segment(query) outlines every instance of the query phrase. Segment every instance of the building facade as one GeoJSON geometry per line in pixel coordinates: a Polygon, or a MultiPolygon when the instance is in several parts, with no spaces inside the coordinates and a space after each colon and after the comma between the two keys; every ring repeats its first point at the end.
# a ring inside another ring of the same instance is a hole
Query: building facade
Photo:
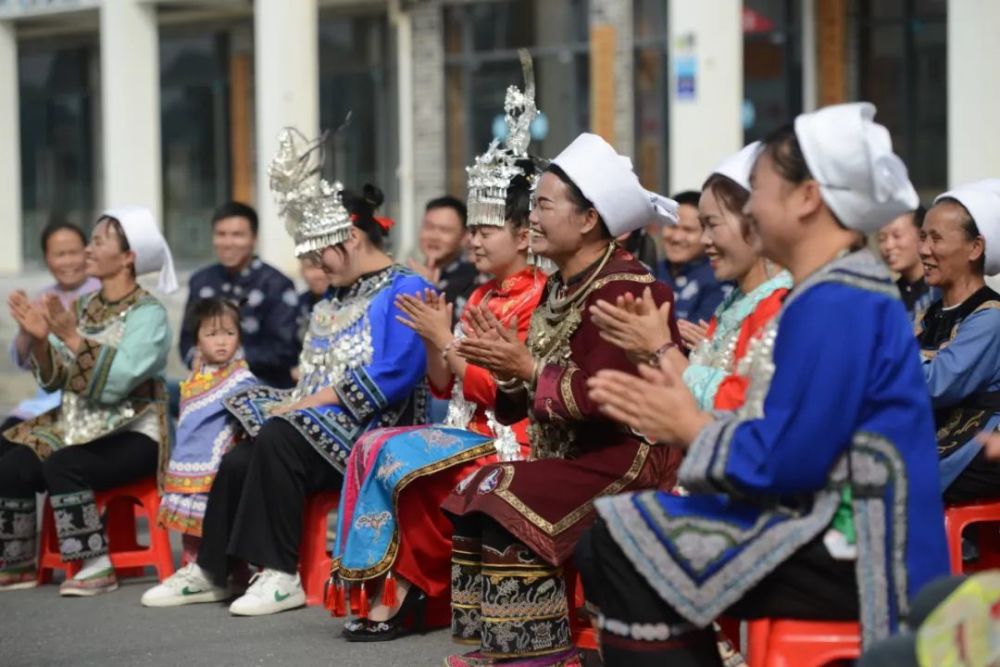
{"type": "Polygon", "coordinates": [[[413,247],[424,201],[447,192],[464,196],[465,167],[501,129],[504,89],[521,81],[516,49],[527,48],[533,56],[542,116],[532,128],[536,153],[550,158],[582,130],[596,131],[632,157],[645,186],[667,193],[697,186],[720,158],[785,123],[798,112],[854,98],[874,101],[925,200],[950,185],[1000,172],[1000,79],[990,72],[999,55],[1000,3],[987,0],[273,0],[0,0],[0,218],[0,274],[15,275],[39,267],[38,232],[51,220],[67,218],[88,228],[105,206],[142,202],[157,211],[180,266],[194,266],[211,258],[209,216],[216,205],[231,198],[252,202],[261,211],[261,255],[291,271],[293,255],[267,190],[266,166],[281,128],[292,124],[307,133],[339,129],[327,145],[326,176],[356,187],[371,181],[387,192],[386,214],[399,220],[392,243],[401,255],[413,247]]]}

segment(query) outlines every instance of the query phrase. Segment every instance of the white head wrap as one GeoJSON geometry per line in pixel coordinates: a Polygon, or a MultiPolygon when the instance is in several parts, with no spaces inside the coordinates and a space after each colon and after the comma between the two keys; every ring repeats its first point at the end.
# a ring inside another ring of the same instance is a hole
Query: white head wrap
{"type": "Polygon", "coordinates": [[[642,187],[632,168],[632,160],[618,154],[605,140],[595,134],[583,133],[578,137],[551,162],[561,168],[599,212],[612,236],[619,237],[651,223],[677,224],[677,204],[674,200],[648,191],[642,187]]]}
{"type": "Polygon", "coordinates": [[[892,152],[891,138],[887,129],[873,121],[876,111],[875,106],[867,102],[833,105],[797,117],[794,125],[795,133],[812,176],[820,183],[822,198],[844,226],[870,234],[898,216],[916,209],[919,201],[902,160],[892,152]]]}
{"type": "Polygon", "coordinates": [[[712,173],[727,177],[749,192],[750,188],[750,174],[761,149],[761,142],[756,141],[747,145],[738,152],[724,159],[715,169],[712,173]]]}
{"type": "Polygon", "coordinates": [[[970,214],[985,241],[985,274],[990,276],[1000,274],[1000,179],[987,179],[960,186],[937,196],[934,201],[935,205],[945,198],[957,200],[970,214]]]}
{"type": "Polygon", "coordinates": [[[137,276],[159,271],[158,289],[166,294],[174,291],[178,288],[171,252],[157,225],[152,212],[147,208],[139,206],[126,206],[104,211],[100,216],[116,219],[122,227],[131,250],[135,255],[135,271],[137,276]]]}

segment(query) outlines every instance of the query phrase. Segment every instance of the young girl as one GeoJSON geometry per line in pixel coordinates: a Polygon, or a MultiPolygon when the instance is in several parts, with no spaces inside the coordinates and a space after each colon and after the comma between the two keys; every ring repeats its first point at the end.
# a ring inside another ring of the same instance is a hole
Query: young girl
{"type": "Polygon", "coordinates": [[[208,495],[223,455],[236,443],[239,430],[224,407],[223,399],[238,391],[255,385],[258,381],[250,371],[240,348],[239,312],[236,305],[222,298],[201,300],[194,308],[192,330],[196,340],[196,351],[194,367],[189,377],[181,383],[181,410],[174,447],[166,475],[159,519],[161,524],[183,534],[183,562],[190,562],[197,554],[208,495]]]}

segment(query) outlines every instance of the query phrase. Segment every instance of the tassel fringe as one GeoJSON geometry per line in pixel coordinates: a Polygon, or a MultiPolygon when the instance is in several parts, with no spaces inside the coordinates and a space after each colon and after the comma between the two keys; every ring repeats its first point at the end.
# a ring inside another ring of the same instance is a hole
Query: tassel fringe
{"type": "Polygon", "coordinates": [[[398,603],[398,598],[397,594],[396,581],[391,572],[388,572],[384,580],[382,595],[382,604],[391,609],[394,609],[398,603]]]}

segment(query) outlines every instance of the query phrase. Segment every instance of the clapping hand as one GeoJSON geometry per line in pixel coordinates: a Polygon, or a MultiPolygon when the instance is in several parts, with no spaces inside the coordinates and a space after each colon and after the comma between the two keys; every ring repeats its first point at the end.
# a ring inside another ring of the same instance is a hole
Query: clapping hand
{"type": "Polygon", "coordinates": [[[671,304],[668,300],[657,308],[650,288],[646,287],[641,297],[637,298],[631,293],[619,296],[614,304],[604,300],[598,300],[590,309],[591,319],[598,328],[603,339],[623,349],[633,363],[638,364],[647,359],[664,346],[673,342],[668,324],[671,304]]]}
{"type": "Polygon", "coordinates": [[[468,306],[465,311],[463,322],[465,332],[468,336],[456,344],[456,352],[470,363],[488,370],[499,379],[504,381],[516,378],[526,381],[531,381],[534,375],[535,361],[525,344],[518,339],[517,318],[513,316],[510,327],[504,326],[485,306],[468,306]]]}
{"type": "Polygon", "coordinates": [[[445,300],[445,296],[430,289],[425,289],[422,294],[400,294],[395,301],[396,307],[403,312],[404,317],[396,316],[397,321],[412,329],[422,338],[432,344],[440,350],[444,349],[453,338],[451,328],[454,309],[453,304],[448,304],[445,300]]]}
{"type": "Polygon", "coordinates": [[[693,396],[670,361],[661,358],[659,368],[643,364],[638,367],[641,377],[615,370],[602,370],[588,380],[589,396],[608,417],[630,427],[650,440],[687,448],[704,426],[712,421],[711,415],[700,410],[693,396]]]}
{"type": "Polygon", "coordinates": [[[43,313],[47,322],[49,331],[55,335],[72,350],[77,351],[81,339],[77,330],[77,321],[76,316],[72,309],[66,309],[55,294],[46,294],[43,301],[44,309],[43,313]]]}
{"type": "Polygon", "coordinates": [[[689,349],[692,350],[708,337],[708,323],[702,320],[697,323],[690,322],[685,320],[678,320],[678,328],[685,346],[689,349]]]}
{"type": "Polygon", "coordinates": [[[40,307],[30,301],[23,290],[16,290],[8,297],[8,305],[11,315],[23,331],[32,338],[39,341],[46,339],[50,330],[45,315],[40,307]]]}

